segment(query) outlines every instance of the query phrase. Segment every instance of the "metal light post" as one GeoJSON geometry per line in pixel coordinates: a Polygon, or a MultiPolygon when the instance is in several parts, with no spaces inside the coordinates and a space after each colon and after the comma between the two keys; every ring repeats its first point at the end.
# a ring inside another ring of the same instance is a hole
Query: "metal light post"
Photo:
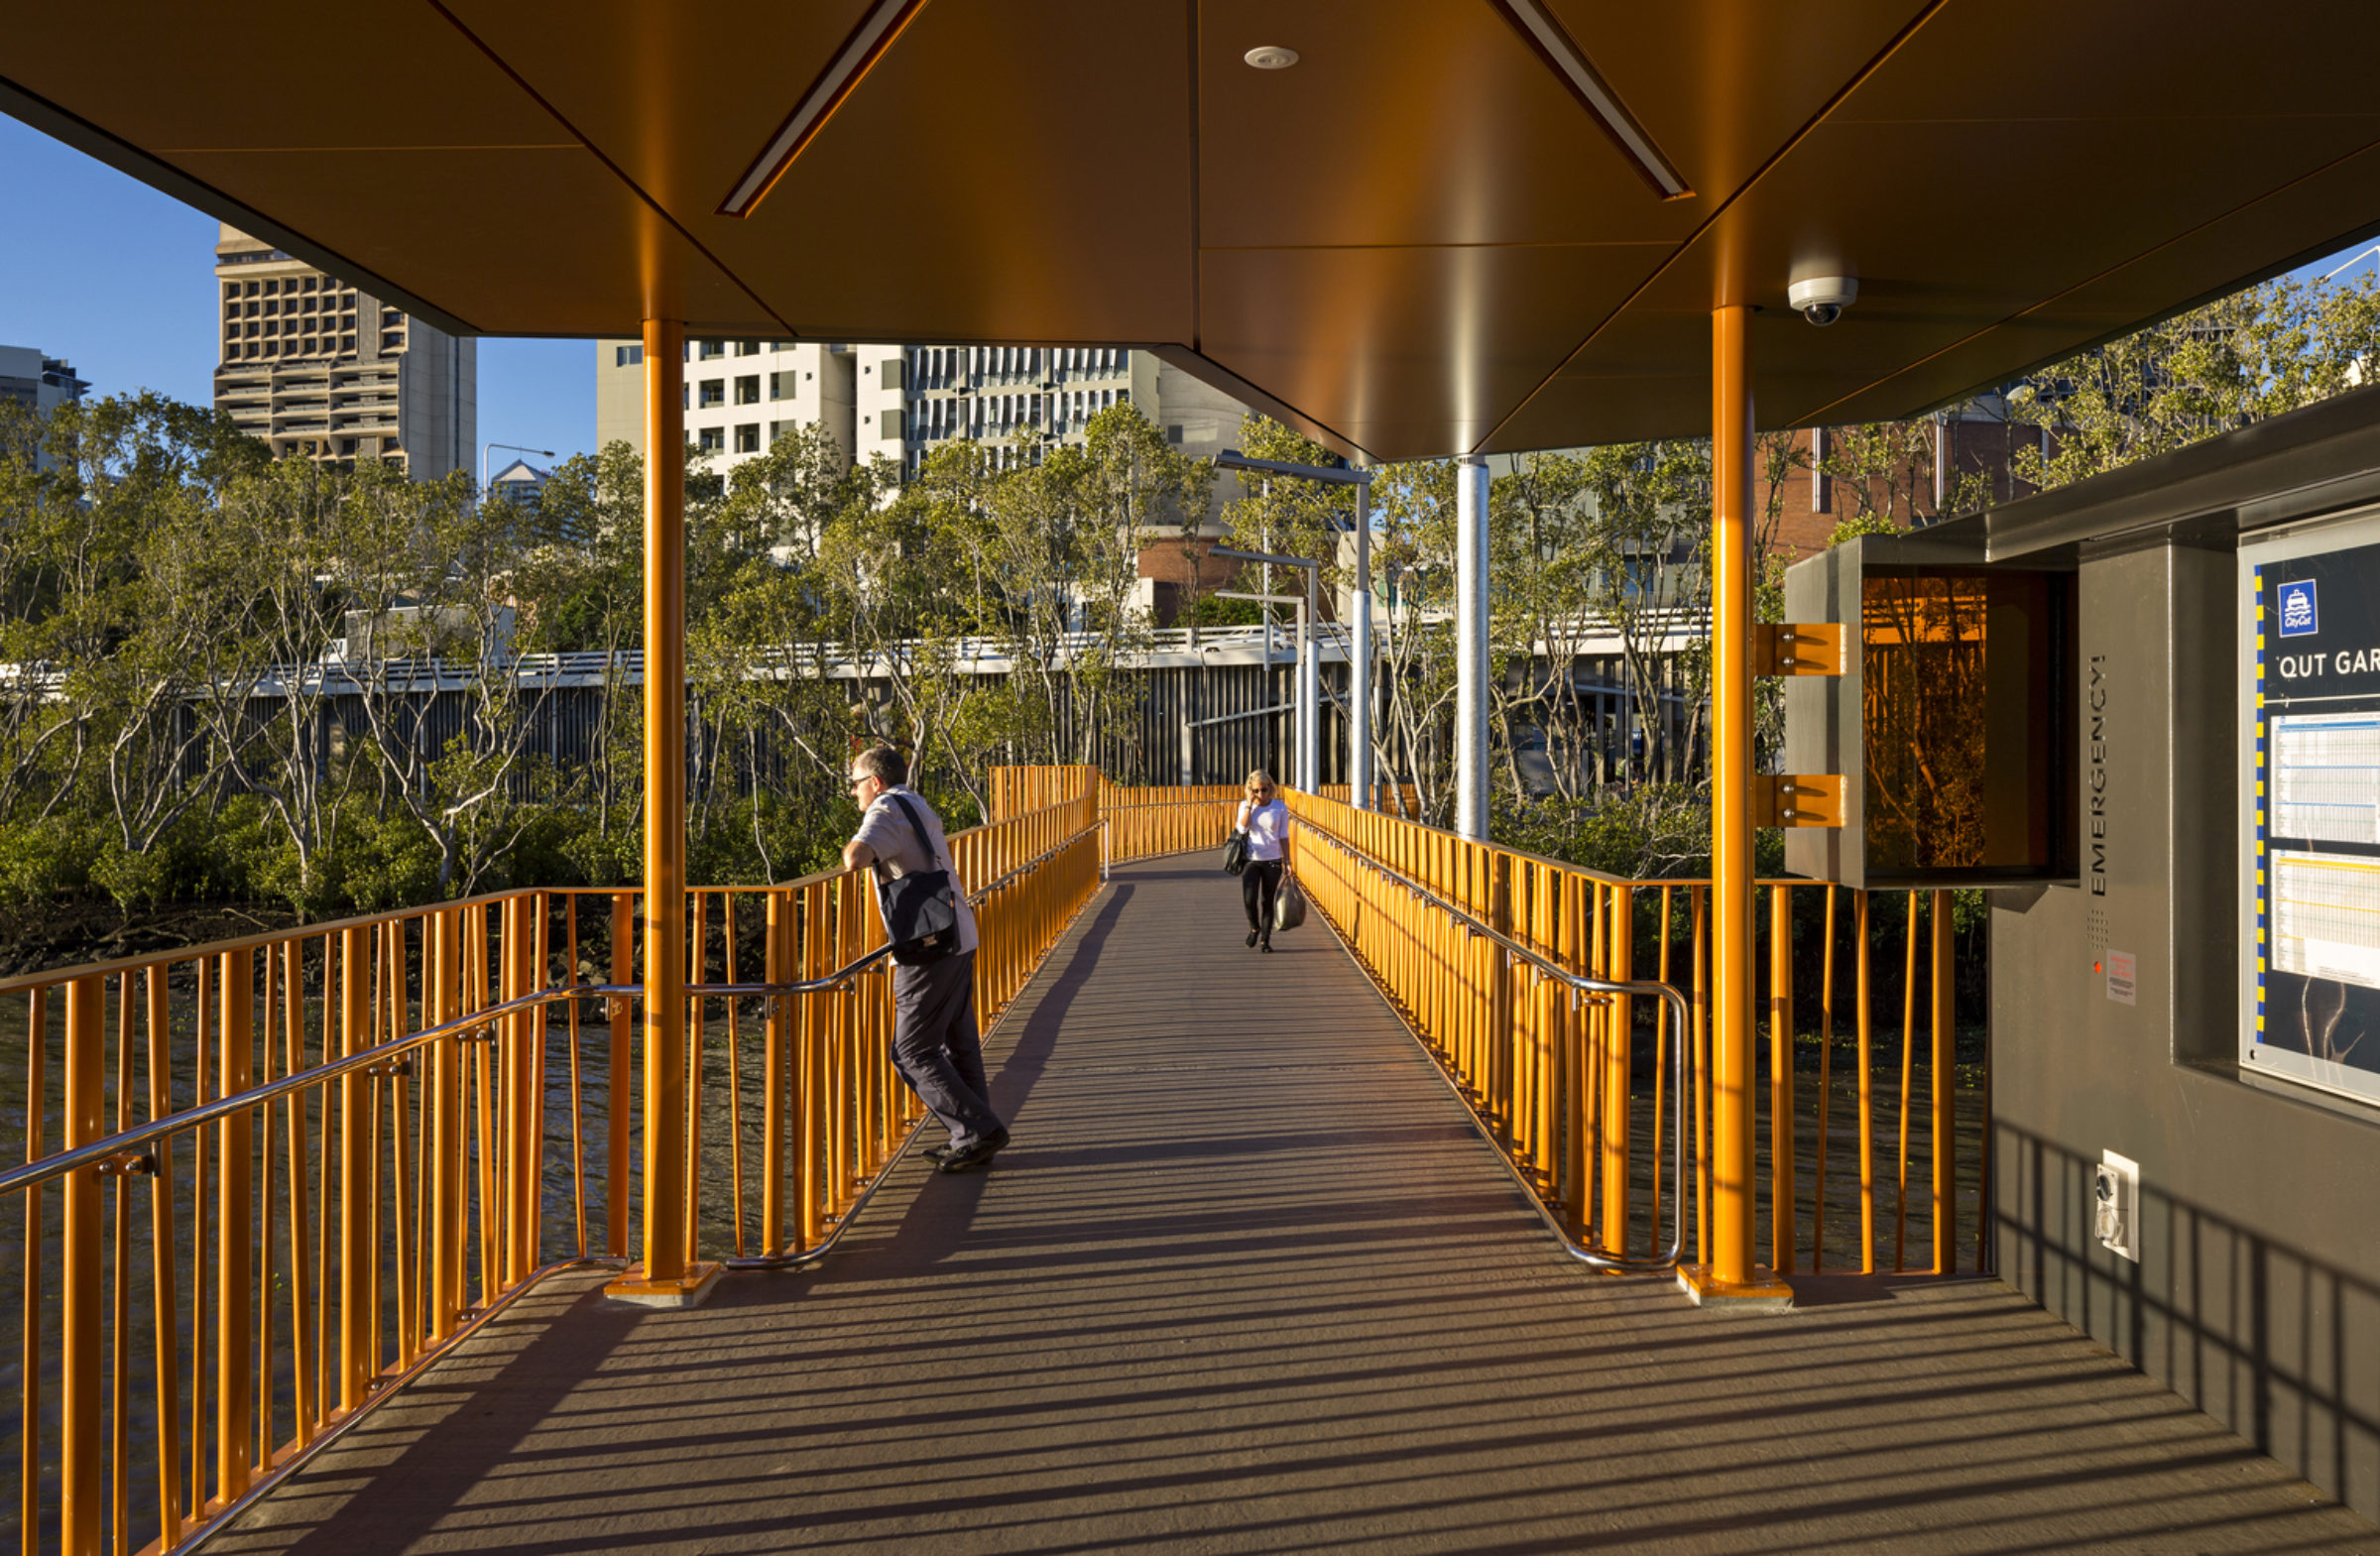
{"type": "Polygon", "coordinates": [[[1236,560],[1301,568],[1307,571],[1307,588],[1305,601],[1263,592],[1245,594],[1217,590],[1218,598],[1240,598],[1299,605],[1294,738],[1295,786],[1313,793],[1319,780],[1319,690],[1314,639],[1310,626],[1317,617],[1320,561],[1262,552],[1250,552],[1211,546],[1208,554],[1236,560]]]}
{"type": "MultiPolygon", "coordinates": [[[[1357,575],[1351,601],[1352,627],[1349,731],[1351,799],[1358,808],[1370,809],[1374,798],[1371,726],[1373,707],[1373,631],[1370,574],[1368,492],[1372,473],[1365,469],[1319,466],[1251,458],[1227,449],[1216,458],[1217,466],[1348,486],[1354,489],[1357,575]]],[[[1319,779],[1319,670],[1310,660],[1303,667],[1310,680],[1301,680],[1301,701],[1311,712],[1301,745],[1301,757],[1311,749],[1312,778],[1319,779]]],[[[1319,563],[1297,563],[1309,567],[1309,599],[1317,595],[1319,563]]],[[[1216,549],[1209,553],[1230,556],[1242,554],[1216,549]]]]}

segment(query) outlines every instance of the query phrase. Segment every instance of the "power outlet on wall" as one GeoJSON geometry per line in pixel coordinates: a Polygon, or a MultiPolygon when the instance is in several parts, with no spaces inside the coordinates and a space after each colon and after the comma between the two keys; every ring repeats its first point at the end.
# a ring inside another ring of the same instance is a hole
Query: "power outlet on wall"
{"type": "Polygon", "coordinates": [[[2136,1162],[2111,1150],[2102,1150],[2102,1161],[2094,1167],[2093,1211],[2094,1235],[2099,1244],[2126,1258],[2139,1263],[2139,1168],[2136,1162]]]}

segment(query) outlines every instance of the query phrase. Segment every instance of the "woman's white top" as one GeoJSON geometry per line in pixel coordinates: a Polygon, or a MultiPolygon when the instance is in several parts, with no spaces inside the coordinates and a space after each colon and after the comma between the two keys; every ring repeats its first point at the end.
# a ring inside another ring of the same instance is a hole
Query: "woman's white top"
{"type": "Polygon", "coordinates": [[[1261,806],[1253,807],[1245,799],[1241,802],[1235,827],[1247,829],[1250,845],[1250,859],[1256,861],[1276,861],[1282,858],[1282,843],[1289,817],[1285,803],[1277,798],[1261,806]]]}

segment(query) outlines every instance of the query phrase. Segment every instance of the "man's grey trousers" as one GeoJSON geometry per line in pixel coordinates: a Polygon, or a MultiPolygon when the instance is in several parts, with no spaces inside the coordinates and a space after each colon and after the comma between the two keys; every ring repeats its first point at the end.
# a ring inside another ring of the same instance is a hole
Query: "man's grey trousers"
{"type": "Polygon", "coordinates": [[[990,1103],[974,1004],[973,970],[976,953],[968,952],[925,965],[895,966],[892,974],[895,1023],[892,1052],[896,1067],[934,1116],[949,1130],[953,1145],[963,1149],[1003,1127],[990,1103]]]}

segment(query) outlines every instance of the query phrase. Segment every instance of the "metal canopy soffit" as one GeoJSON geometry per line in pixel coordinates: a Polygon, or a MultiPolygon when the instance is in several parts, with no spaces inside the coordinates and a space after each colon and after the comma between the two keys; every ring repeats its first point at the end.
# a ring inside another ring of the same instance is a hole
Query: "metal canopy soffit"
{"type": "Polygon", "coordinates": [[[127,0],[20,14],[0,41],[0,107],[434,320],[505,335],[634,335],[645,316],[681,317],[697,333],[863,340],[1144,345],[1348,452],[1381,460],[1706,431],[1712,307],[1755,304],[1750,356],[1761,424],[1841,422],[1909,415],[2363,234],[2380,215],[2380,123],[2361,66],[2380,40],[2380,10],[2335,0],[2237,14],[2202,0],[2138,10],[1951,0],[1701,1],[1628,9],[1553,0],[830,0],[792,7],[724,0],[696,16],[646,0],[389,0],[329,11],[273,0],[231,16],[127,0]],[[1785,308],[1789,279],[1816,269],[1858,279],[1858,303],[1815,331],[1785,308]],[[1292,67],[1251,68],[1257,47],[1293,52],[1292,67]]]}

